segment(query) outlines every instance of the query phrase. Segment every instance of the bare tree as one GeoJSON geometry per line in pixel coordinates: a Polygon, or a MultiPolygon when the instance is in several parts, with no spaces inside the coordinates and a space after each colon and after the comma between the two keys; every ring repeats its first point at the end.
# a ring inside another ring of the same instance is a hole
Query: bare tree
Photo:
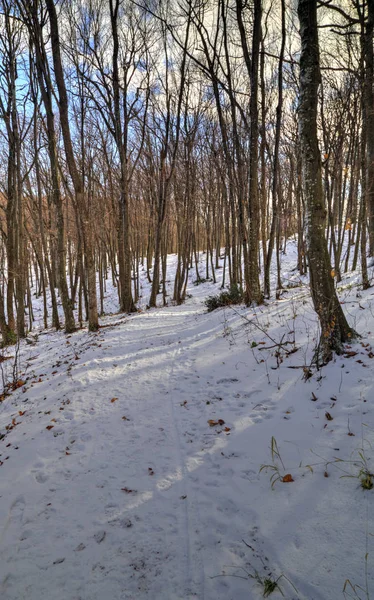
{"type": "Polygon", "coordinates": [[[327,363],[332,357],[333,352],[342,353],[343,343],[351,339],[353,332],[347,322],[335,291],[334,282],[325,234],[326,220],[326,212],[322,187],[321,160],[317,132],[318,88],[320,84],[319,48],[317,22],[317,0],[298,0],[298,11],[302,49],[300,59],[300,91],[299,122],[302,165],[303,187],[306,205],[307,247],[309,263],[311,291],[314,307],[318,315],[321,327],[321,333],[317,359],[327,363]]]}

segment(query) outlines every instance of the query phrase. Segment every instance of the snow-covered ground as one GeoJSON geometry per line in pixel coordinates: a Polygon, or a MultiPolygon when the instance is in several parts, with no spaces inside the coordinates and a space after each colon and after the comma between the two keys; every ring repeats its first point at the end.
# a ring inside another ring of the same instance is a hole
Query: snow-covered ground
{"type": "MultiPolygon", "coordinates": [[[[189,285],[190,296],[184,305],[148,310],[129,316],[119,314],[103,317],[98,334],[79,331],[68,337],[61,332],[40,332],[35,345],[21,343],[19,372],[13,374],[20,386],[0,404],[0,600],[251,600],[263,597],[266,580],[279,582],[271,598],[330,600],[344,598],[343,587],[347,578],[356,591],[346,583],[346,597],[367,598],[374,594],[373,515],[374,490],[364,490],[360,484],[360,469],[370,473],[374,455],[373,389],[374,383],[374,291],[359,292],[357,273],[344,280],[340,294],[350,322],[363,337],[351,344],[339,358],[305,381],[318,332],[306,281],[282,294],[282,299],[257,308],[233,307],[207,313],[203,298],[218,291],[219,284],[189,285]]],[[[285,281],[297,280],[295,243],[290,242],[283,263],[285,281]]],[[[14,360],[2,362],[5,375],[11,378],[14,360]]],[[[114,291],[107,298],[107,307],[115,306],[114,291]]],[[[170,257],[171,281],[176,257],[170,257]]],[[[143,305],[148,294],[145,281],[143,305]]]]}

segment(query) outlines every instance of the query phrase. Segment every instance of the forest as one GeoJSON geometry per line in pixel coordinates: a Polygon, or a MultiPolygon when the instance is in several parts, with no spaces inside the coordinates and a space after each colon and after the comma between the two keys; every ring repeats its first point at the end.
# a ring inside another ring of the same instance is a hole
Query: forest
{"type": "MultiPolygon", "coordinates": [[[[97,330],[108,278],[117,286],[120,311],[135,311],[140,293],[139,270],[143,266],[152,285],[148,306],[184,303],[189,271],[196,271],[196,281],[215,280],[219,256],[225,254],[223,286],[239,289],[246,304],[259,303],[282,290],[280,257],[291,234],[298,237],[298,273],[305,274],[308,268],[308,231],[326,230],[329,258],[316,241],[315,252],[324,254],[324,278],[339,282],[342,274],[361,265],[363,286],[368,288],[367,253],[374,254],[374,180],[373,17],[371,2],[318,0],[319,38],[318,64],[308,80],[308,58],[300,65],[301,43],[296,3],[285,0],[246,2],[242,0],[155,2],[128,0],[67,0],[60,2],[33,0],[1,0],[0,64],[1,190],[1,267],[0,326],[5,343],[24,337],[33,324],[33,292],[44,301],[44,325],[70,332],[87,320],[91,331],[97,330]],[[303,183],[303,151],[315,154],[312,172],[320,182],[320,199],[307,198],[311,186],[303,183]],[[167,254],[176,253],[179,259],[171,298],[166,298],[167,254]],[[278,279],[271,290],[270,268],[273,258],[277,263],[278,279]],[[313,143],[303,122],[317,129],[313,143]],[[198,255],[203,251],[207,260],[202,270],[198,265],[198,255]],[[63,318],[58,311],[59,301],[63,308],[63,318]]],[[[305,28],[305,58],[313,54],[313,35],[305,28]]]]}
{"type": "Polygon", "coordinates": [[[6,600],[251,600],[267,597],[307,600],[369,600],[374,597],[373,545],[374,433],[374,57],[374,0],[0,0],[0,598],[6,600]]]}

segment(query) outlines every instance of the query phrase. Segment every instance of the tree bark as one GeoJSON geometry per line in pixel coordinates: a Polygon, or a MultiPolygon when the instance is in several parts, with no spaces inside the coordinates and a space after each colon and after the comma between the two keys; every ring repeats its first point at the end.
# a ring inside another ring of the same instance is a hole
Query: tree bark
{"type": "Polygon", "coordinates": [[[365,28],[363,44],[365,67],[363,82],[363,91],[365,111],[365,121],[363,124],[366,134],[366,198],[369,223],[369,250],[370,256],[374,256],[374,87],[374,54],[373,49],[374,27],[374,0],[368,0],[368,15],[365,28]]]}
{"type": "Polygon", "coordinates": [[[313,303],[319,318],[321,329],[320,341],[316,353],[317,367],[321,362],[325,363],[332,359],[333,352],[342,353],[343,343],[349,341],[354,333],[347,322],[336,294],[325,233],[326,221],[326,210],[324,204],[322,185],[321,161],[317,132],[318,89],[320,81],[319,48],[317,22],[317,0],[299,0],[298,7],[301,40],[299,125],[302,165],[302,176],[306,208],[307,248],[310,270],[310,284],[313,303]]]}
{"type": "Polygon", "coordinates": [[[247,303],[261,303],[263,298],[260,286],[259,273],[259,237],[260,228],[258,178],[258,137],[259,132],[258,115],[258,89],[259,55],[261,36],[262,0],[254,0],[254,14],[250,87],[251,91],[250,106],[250,154],[249,177],[249,216],[250,220],[249,233],[249,250],[250,256],[249,269],[250,289],[246,290],[245,297],[247,303]]]}
{"type": "Polygon", "coordinates": [[[84,229],[86,245],[87,262],[88,278],[87,276],[88,298],[88,309],[89,331],[97,331],[99,326],[98,317],[96,283],[96,276],[93,245],[92,238],[92,226],[89,220],[89,207],[85,206],[86,202],[83,179],[77,167],[72,143],[69,120],[68,105],[68,99],[63,70],[60,47],[60,41],[57,16],[54,0],[46,0],[46,4],[49,17],[51,34],[51,43],[55,76],[57,86],[59,95],[59,111],[64,144],[66,158],[70,175],[73,183],[77,205],[83,210],[84,216],[84,229]]]}

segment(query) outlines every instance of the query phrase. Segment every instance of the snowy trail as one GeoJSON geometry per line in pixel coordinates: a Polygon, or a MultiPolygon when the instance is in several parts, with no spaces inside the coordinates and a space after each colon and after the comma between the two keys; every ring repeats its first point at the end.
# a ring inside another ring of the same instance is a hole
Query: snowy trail
{"type": "MultiPolygon", "coordinates": [[[[196,416],[201,417],[205,429],[208,414],[201,399],[208,397],[207,382],[199,380],[195,365],[204,350],[222,331],[222,323],[218,320],[213,327],[200,327],[205,315],[194,316],[197,309],[192,306],[190,310],[150,313],[133,318],[112,330],[104,330],[91,338],[91,344],[74,344],[74,335],[67,343],[74,346],[73,355],[80,357],[74,366],[68,361],[69,378],[60,365],[54,372],[53,399],[48,388],[48,410],[38,411],[53,428],[46,432],[45,447],[34,448],[31,437],[23,447],[23,474],[17,475],[12,491],[9,512],[3,531],[3,555],[1,595],[9,599],[27,597],[32,589],[33,597],[51,598],[49,577],[44,578],[40,574],[52,568],[55,585],[54,598],[127,598],[204,599],[205,570],[200,531],[206,524],[201,522],[195,492],[202,479],[194,473],[205,463],[199,452],[188,451],[195,438],[209,446],[211,433],[202,441],[197,434],[196,416]],[[18,577],[18,562],[28,569],[21,583],[18,577]],[[192,405],[197,408],[193,420],[184,418],[192,405]],[[31,494],[17,494],[17,488],[30,490],[31,494]],[[17,546],[9,553],[18,536],[17,546]]],[[[44,367],[45,357],[41,356],[32,364],[35,374],[44,367]]],[[[52,335],[62,347],[63,338],[52,335]]],[[[31,405],[27,403],[27,415],[31,416],[31,405]]],[[[34,385],[49,387],[46,381],[34,385]]],[[[214,480],[209,483],[214,488],[219,484],[214,480]]],[[[34,400],[34,411],[41,406],[34,400]]],[[[212,462],[209,452],[203,456],[212,462]]],[[[61,357],[61,347],[54,350],[61,357]]]]}
{"type": "MultiPolygon", "coordinates": [[[[208,285],[192,289],[193,295],[184,306],[158,309],[129,316],[106,316],[97,335],[79,331],[70,336],[50,331],[41,334],[35,346],[21,346],[24,384],[0,405],[0,600],[237,600],[259,600],[264,590],[252,576],[256,572],[278,578],[287,600],[338,600],[347,577],[356,585],[364,582],[365,551],[374,531],[372,492],[362,492],[357,479],[341,478],[342,470],[357,477],[356,452],[363,445],[368,461],[374,460],[374,412],[372,402],[374,383],[374,302],[370,290],[357,302],[355,289],[343,297],[353,325],[368,335],[354,345],[352,350],[306,382],[302,381],[303,365],[308,364],[317,333],[315,317],[301,291],[254,311],[243,307],[206,313],[201,301],[211,290],[208,285]],[[270,485],[271,471],[258,473],[262,464],[271,464],[270,441],[275,436],[287,472],[292,474],[294,483],[270,485]],[[283,350],[278,358],[272,341],[294,337],[297,349],[288,358],[283,350]],[[334,463],[336,456],[346,462],[334,463]]],[[[283,596],[276,590],[274,600],[283,596]]]]}

